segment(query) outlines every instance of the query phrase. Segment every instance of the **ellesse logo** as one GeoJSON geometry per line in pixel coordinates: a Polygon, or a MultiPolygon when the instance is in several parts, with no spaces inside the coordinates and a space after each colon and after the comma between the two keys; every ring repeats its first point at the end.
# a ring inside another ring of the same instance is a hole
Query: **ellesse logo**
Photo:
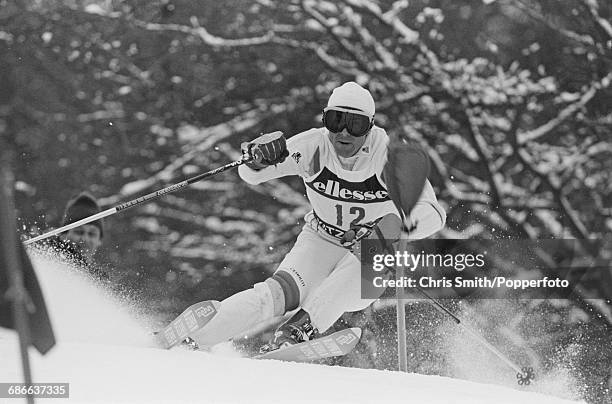
{"type": "Polygon", "coordinates": [[[337,338],[336,340],[339,344],[344,345],[348,344],[352,342],[357,338],[356,336],[352,334],[347,334],[349,335],[344,335],[337,338]]]}
{"type": "Polygon", "coordinates": [[[385,190],[370,191],[351,190],[347,188],[342,188],[340,182],[329,180],[325,183],[317,181],[312,183],[313,188],[321,193],[345,200],[367,201],[380,200],[388,200],[388,194],[385,190]]]}
{"type": "Polygon", "coordinates": [[[318,193],[337,200],[352,202],[360,202],[364,203],[373,202],[380,202],[389,200],[389,196],[387,192],[374,175],[362,182],[351,182],[343,180],[338,177],[326,168],[324,168],[316,179],[306,185],[318,193]]]}
{"type": "Polygon", "coordinates": [[[195,311],[195,312],[198,317],[205,318],[214,313],[215,311],[214,307],[207,305],[206,306],[198,307],[195,311]]]}

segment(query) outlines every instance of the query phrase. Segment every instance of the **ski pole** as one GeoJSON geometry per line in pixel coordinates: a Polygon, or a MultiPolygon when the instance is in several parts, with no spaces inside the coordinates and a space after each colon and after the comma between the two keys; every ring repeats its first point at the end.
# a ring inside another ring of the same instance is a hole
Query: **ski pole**
{"type": "Polygon", "coordinates": [[[121,204],[75,222],[24,241],[24,245],[28,245],[64,232],[69,230],[114,214],[118,212],[149,201],[159,197],[179,190],[185,187],[201,180],[215,175],[245,163],[246,159],[241,159],[209,171],[190,178],[162,189],[137,198],[121,204]]]}
{"type": "MultiPolygon", "coordinates": [[[[400,372],[407,372],[407,353],[406,330],[406,318],[404,300],[402,291],[396,287],[396,302],[397,306],[396,315],[398,346],[398,367],[400,372]]],[[[396,279],[403,279],[404,275],[405,275],[403,266],[396,266],[396,279]]],[[[401,248],[405,249],[406,240],[401,238],[400,243],[402,243],[401,248]]]]}
{"type": "Polygon", "coordinates": [[[517,372],[518,385],[529,385],[535,377],[534,369],[530,367],[525,367],[521,368],[509,359],[491,344],[483,337],[475,331],[465,325],[458,316],[455,315],[437,300],[430,295],[424,290],[418,286],[415,288],[422,294],[440,311],[450,316],[455,322],[458,325],[470,334],[478,341],[493,353],[510,367],[517,372]]]}

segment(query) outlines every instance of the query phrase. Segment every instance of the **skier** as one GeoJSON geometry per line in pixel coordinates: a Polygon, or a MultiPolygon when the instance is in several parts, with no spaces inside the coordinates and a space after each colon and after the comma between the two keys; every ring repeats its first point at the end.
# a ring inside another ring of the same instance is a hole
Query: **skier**
{"type": "MultiPolygon", "coordinates": [[[[363,310],[375,300],[361,298],[361,262],[351,250],[356,230],[362,229],[371,230],[369,238],[382,236],[391,240],[398,239],[402,229],[402,216],[390,198],[381,175],[386,162],[389,139],[384,129],[374,125],[375,103],[370,92],[354,82],[348,82],[333,90],[323,113],[324,127],[310,129],[286,140],[281,132],[266,134],[241,146],[247,163],[239,168],[241,178],[251,184],[258,184],[272,179],[290,175],[299,175],[303,179],[312,210],[305,215],[305,224],[294,246],[279,265],[273,276],[216,304],[218,312],[207,325],[191,336],[200,347],[209,347],[239,334],[266,320],[298,309],[292,317],[277,329],[272,340],[261,349],[266,351],[312,339],[319,333],[325,332],[343,313],[363,310]]],[[[429,236],[442,228],[446,217],[443,209],[438,203],[431,185],[427,180],[424,189],[411,190],[421,196],[411,212],[406,212],[406,224],[411,230],[409,238],[417,239],[429,236]]]]}

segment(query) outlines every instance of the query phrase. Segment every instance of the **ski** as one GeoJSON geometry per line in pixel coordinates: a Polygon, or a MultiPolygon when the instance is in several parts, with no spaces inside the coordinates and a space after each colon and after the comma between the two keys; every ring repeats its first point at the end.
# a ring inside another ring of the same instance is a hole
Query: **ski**
{"type": "Polygon", "coordinates": [[[342,330],[323,337],[300,343],[287,347],[272,351],[256,356],[255,359],[271,359],[296,362],[304,362],[345,355],[352,351],[359,341],[361,336],[361,329],[356,327],[342,330]]]}
{"type": "Polygon", "coordinates": [[[170,349],[183,341],[187,337],[194,332],[204,327],[217,312],[217,311],[212,301],[204,301],[192,305],[185,310],[165,328],[156,334],[158,341],[163,348],[170,349]]]}

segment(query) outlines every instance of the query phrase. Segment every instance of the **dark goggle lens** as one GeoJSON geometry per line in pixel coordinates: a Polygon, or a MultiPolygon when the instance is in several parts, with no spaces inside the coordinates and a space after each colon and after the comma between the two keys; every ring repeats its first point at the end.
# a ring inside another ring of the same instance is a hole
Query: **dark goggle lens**
{"type": "Polygon", "coordinates": [[[332,132],[336,133],[342,131],[344,124],[344,112],[332,110],[329,110],[324,113],[324,121],[326,128],[332,132]]]}
{"type": "Polygon", "coordinates": [[[334,110],[329,110],[324,113],[324,121],[326,128],[332,132],[337,133],[342,131],[346,127],[349,134],[356,137],[364,136],[370,128],[370,120],[367,116],[334,110]]]}
{"type": "Polygon", "coordinates": [[[362,136],[366,134],[370,128],[370,119],[365,116],[357,114],[352,114],[348,113],[346,118],[347,122],[347,129],[350,134],[358,137],[362,136]]]}

